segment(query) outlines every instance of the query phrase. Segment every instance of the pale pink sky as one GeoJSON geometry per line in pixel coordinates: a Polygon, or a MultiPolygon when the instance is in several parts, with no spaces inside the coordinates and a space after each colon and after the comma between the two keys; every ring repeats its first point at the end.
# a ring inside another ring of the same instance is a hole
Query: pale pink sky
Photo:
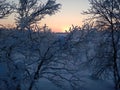
{"type": "Polygon", "coordinates": [[[89,4],[88,0],[55,0],[58,2],[62,4],[62,6],[60,10],[61,11],[52,16],[47,16],[44,20],[43,19],[41,23],[44,24],[46,23],[53,31],[58,32],[63,32],[71,26],[73,25],[77,25],[81,26],[83,23],[82,21],[86,18],[87,18],[86,16],[81,14],[83,11],[83,10],[87,10],[89,8],[89,4]]]}

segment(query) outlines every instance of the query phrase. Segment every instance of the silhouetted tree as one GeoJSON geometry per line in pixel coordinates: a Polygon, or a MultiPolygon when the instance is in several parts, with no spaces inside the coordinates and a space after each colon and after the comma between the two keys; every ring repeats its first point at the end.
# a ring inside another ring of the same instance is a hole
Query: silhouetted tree
{"type": "Polygon", "coordinates": [[[56,0],[47,0],[47,2],[44,2],[44,3],[38,0],[19,0],[19,4],[17,9],[16,7],[17,11],[18,15],[19,14],[17,18],[17,23],[16,21],[18,28],[20,28],[22,30],[27,28],[27,30],[30,26],[31,25],[39,21],[45,17],[45,15],[52,15],[56,13],[56,10],[57,12],[60,8],[60,4],[56,4],[56,0]]]}
{"type": "MultiPolygon", "coordinates": [[[[118,34],[116,34],[120,27],[120,1],[118,0],[90,0],[91,8],[86,12],[84,13],[86,14],[90,14],[94,15],[92,17],[92,19],[96,21],[96,26],[99,26],[101,30],[109,29],[111,33],[111,40],[112,50],[111,54],[112,52],[112,56],[113,57],[109,58],[110,62],[112,61],[112,64],[110,64],[112,68],[113,72],[114,79],[115,85],[116,90],[119,88],[120,88],[120,75],[118,65],[119,67],[118,63],[119,59],[118,58],[118,46],[119,36],[120,35],[116,36],[118,34]]],[[[106,68],[108,68],[107,65],[106,68]]],[[[102,69],[102,66],[101,67],[102,69]]]]}

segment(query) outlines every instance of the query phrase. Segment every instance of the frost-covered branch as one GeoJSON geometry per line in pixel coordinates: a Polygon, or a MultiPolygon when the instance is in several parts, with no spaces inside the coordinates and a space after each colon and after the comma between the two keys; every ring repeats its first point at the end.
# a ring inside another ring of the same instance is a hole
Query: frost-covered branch
{"type": "Polygon", "coordinates": [[[45,17],[47,15],[52,15],[56,13],[60,8],[60,4],[57,4],[55,0],[47,0],[47,2],[41,3],[43,2],[39,2],[39,0],[19,0],[19,6],[17,10],[17,11],[19,15],[17,18],[17,23],[16,21],[18,28],[22,29],[26,29],[27,27],[27,30],[30,26],[31,25],[39,21],[45,17]]]}
{"type": "Polygon", "coordinates": [[[6,0],[0,0],[0,19],[6,17],[10,14],[12,13],[13,9],[11,5],[10,6],[10,2],[9,4],[6,0]]]}

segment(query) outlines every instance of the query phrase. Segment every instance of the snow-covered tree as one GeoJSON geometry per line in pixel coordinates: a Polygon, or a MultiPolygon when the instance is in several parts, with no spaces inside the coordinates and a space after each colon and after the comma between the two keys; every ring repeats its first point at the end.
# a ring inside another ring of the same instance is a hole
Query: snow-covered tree
{"type": "Polygon", "coordinates": [[[12,30],[1,30],[0,43],[2,43],[0,46],[0,72],[1,70],[0,76],[1,74],[0,81],[0,89],[7,90],[7,89],[22,90],[36,90],[38,87],[40,79],[43,78],[47,79],[56,85],[64,89],[69,87],[72,88],[79,88],[80,86],[80,78],[74,74],[77,72],[77,66],[76,68],[77,63],[74,63],[74,59],[73,55],[67,50],[70,50],[70,47],[67,47],[66,44],[70,44],[70,38],[69,38],[63,42],[60,42],[60,40],[57,35],[51,32],[50,31],[47,27],[44,27],[42,31],[42,27],[40,31],[35,32],[31,30],[30,32],[28,31],[12,30]]]}
{"type": "Polygon", "coordinates": [[[52,15],[56,13],[60,8],[60,4],[58,4],[57,5],[56,0],[51,0],[43,1],[43,2],[39,0],[19,0],[18,8],[14,8],[17,10],[18,16],[16,20],[18,21],[16,21],[18,28],[20,28],[22,30],[28,28],[26,29],[30,28],[31,25],[39,21],[45,17],[47,15],[52,15]]]}
{"type": "Polygon", "coordinates": [[[0,18],[3,18],[7,16],[12,13],[12,9],[13,11],[11,4],[10,6],[10,2],[9,4],[6,0],[0,0],[0,18]]]}
{"type": "MultiPolygon", "coordinates": [[[[113,63],[109,65],[111,65],[113,73],[114,78],[115,86],[116,89],[120,88],[120,76],[118,64],[119,64],[118,61],[119,63],[118,54],[118,48],[119,50],[118,46],[119,47],[118,43],[119,39],[119,35],[117,34],[120,26],[120,1],[118,0],[90,0],[91,8],[86,12],[84,13],[93,15],[92,18],[93,19],[96,21],[96,25],[101,29],[99,30],[103,29],[101,30],[110,30],[111,34],[110,36],[111,40],[110,46],[112,46],[111,49],[112,50],[111,53],[112,55],[111,56],[113,57],[109,58],[105,58],[110,61],[108,62],[111,63],[111,62],[113,63]]],[[[97,68],[99,68],[100,67],[102,70],[102,65],[97,68]]],[[[104,67],[107,68],[108,68],[108,66],[104,67]]],[[[103,64],[105,63],[103,60],[103,64]]],[[[106,56],[106,55],[107,54],[103,55],[106,56]]]]}

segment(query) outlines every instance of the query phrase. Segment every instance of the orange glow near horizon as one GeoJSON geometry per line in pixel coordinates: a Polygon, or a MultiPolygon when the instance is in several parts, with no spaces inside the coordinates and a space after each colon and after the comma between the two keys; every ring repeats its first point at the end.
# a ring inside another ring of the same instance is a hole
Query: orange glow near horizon
{"type": "Polygon", "coordinates": [[[71,26],[67,26],[63,27],[62,31],[63,29],[63,33],[64,31],[68,31],[70,27],[71,26]]]}

